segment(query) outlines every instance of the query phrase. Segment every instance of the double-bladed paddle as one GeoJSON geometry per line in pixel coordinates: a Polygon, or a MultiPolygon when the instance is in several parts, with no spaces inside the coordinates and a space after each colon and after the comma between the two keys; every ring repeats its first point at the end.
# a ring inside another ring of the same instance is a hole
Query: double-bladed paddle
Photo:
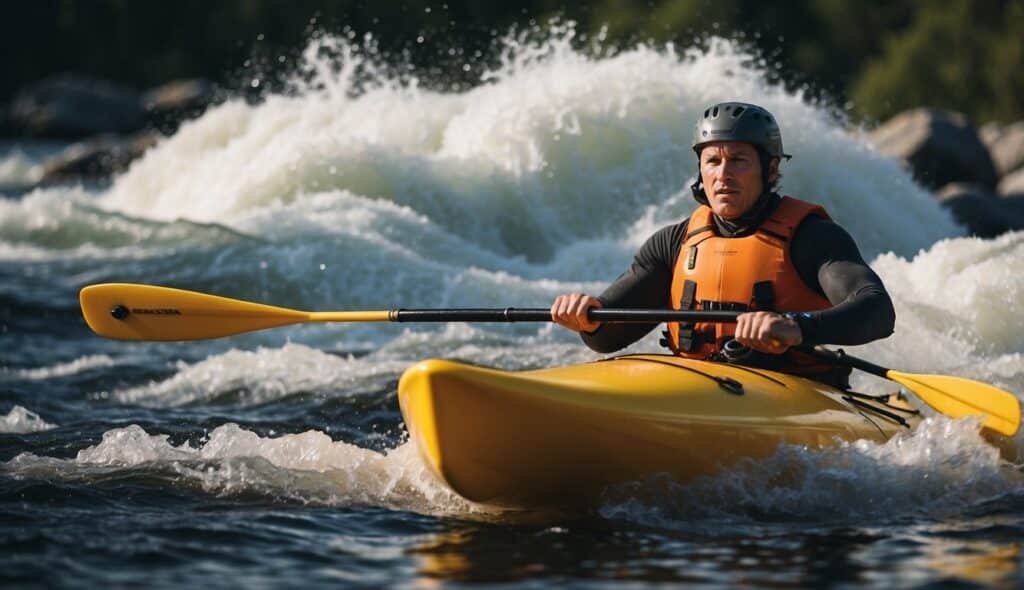
{"type": "MultiPolygon", "coordinates": [[[[113,283],[87,286],[80,292],[80,304],[88,326],[99,335],[119,340],[174,341],[218,338],[251,331],[309,322],[551,322],[550,310],[543,308],[463,309],[404,309],[369,311],[308,312],[238,300],[196,292],[150,285],[113,283]]],[[[858,369],[899,383],[937,411],[951,417],[982,416],[984,426],[1007,436],[1015,435],[1020,425],[1020,403],[1013,394],[987,384],[959,377],[940,375],[925,375],[899,372],[838,352],[815,349],[811,353],[829,362],[858,369]]],[[[735,322],[739,311],[691,311],[644,309],[590,309],[589,318],[603,322],[622,323],[695,322],[735,322]]]]}
{"type": "MultiPolygon", "coordinates": [[[[546,308],[462,309],[396,309],[390,310],[309,312],[232,299],[203,293],[150,285],[112,283],[87,286],[80,292],[80,303],[87,323],[94,332],[105,337],[122,340],[175,341],[208,339],[294,324],[317,322],[551,322],[550,310],[546,308]]],[[[735,322],[739,313],[727,311],[716,312],[628,309],[592,309],[590,318],[606,322],[628,323],[689,322],[735,322]]]]}

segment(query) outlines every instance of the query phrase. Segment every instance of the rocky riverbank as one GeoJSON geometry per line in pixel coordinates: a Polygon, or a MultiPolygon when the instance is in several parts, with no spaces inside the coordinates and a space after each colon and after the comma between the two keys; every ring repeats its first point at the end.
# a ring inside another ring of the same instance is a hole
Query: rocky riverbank
{"type": "Polygon", "coordinates": [[[220,96],[211,82],[201,79],[177,80],[142,92],[138,92],[110,82],[73,74],[63,74],[41,80],[22,89],[5,108],[0,109],[0,137],[73,141],[67,148],[43,162],[37,180],[39,184],[101,179],[124,170],[158,140],[160,136],[172,134],[182,121],[199,115],[220,96]]]}
{"type": "Polygon", "coordinates": [[[884,154],[902,161],[921,184],[932,190],[938,200],[974,235],[992,237],[1008,231],[1024,229],[1024,120],[1006,126],[990,122],[978,130],[963,114],[922,108],[904,112],[886,122],[870,133],[869,139],[884,154]]]}
{"type": "MultiPolygon", "coordinates": [[[[140,93],[106,81],[75,75],[59,75],[39,81],[21,90],[0,115],[0,136],[70,140],[75,143],[43,162],[35,180],[41,185],[66,182],[102,180],[125,169],[163,136],[173,133],[182,121],[197,116],[222,97],[212,83],[202,79],[178,80],[140,93]]],[[[1008,231],[1024,229],[1024,121],[1003,125],[991,122],[977,129],[963,114],[923,108],[903,112],[870,131],[867,138],[885,155],[900,160],[921,184],[931,190],[937,199],[973,235],[989,238],[1008,231]]]]}

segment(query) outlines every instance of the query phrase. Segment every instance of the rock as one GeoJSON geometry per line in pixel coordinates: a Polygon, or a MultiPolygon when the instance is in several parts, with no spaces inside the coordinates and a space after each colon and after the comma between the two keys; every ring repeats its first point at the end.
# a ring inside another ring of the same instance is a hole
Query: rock
{"type": "Polygon", "coordinates": [[[40,183],[66,182],[70,180],[91,179],[99,179],[127,169],[131,162],[140,156],[157,142],[160,136],[154,132],[143,132],[125,139],[112,135],[99,136],[86,141],[76,143],[69,146],[56,155],[42,163],[43,172],[40,183]]]}
{"type": "Polygon", "coordinates": [[[1001,199],[995,195],[985,186],[974,183],[951,183],[942,188],[937,194],[938,201],[950,210],[959,223],[965,226],[972,235],[987,238],[994,237],[1008,231],[1024,229],[1024,199],[1018,200],[1001,199]]]}
{"type": "Polygon", "coordinates": [[[35,83],[21,90],[14,98],[10,111],[12,123],[26,134],[35,136],[68,139],[78,139],[105,133],[125,134],[140,130],[145,122],[145,114],[137,93],[109,82],[71,74],[62,74],[35,83]]]}
{"type": "Polygon", "coordinates": [[[967,182],[978,183],[992,190],[996,185],[998,177],[990,155],[975,129],[963,114],[922,108],[901,113],[870,133],[870,139],[883,154],[904,160],[908,164],[917,180],[926,186],[934,189],[953,182],[967,182]]]}
{"type": "Polygon", "coordinates": [[[986,146],[989,147],[1003,134],[1003,125],[997,122],[990,122],[982,125],[979,129],[979,137],[986,146]]]}
{"type": "MultiPolygon", "coordinates": [[[[982,132],[981,136],[991,155],[998,174],[1002,177],[1010,174],[1024,166],[1024,121],[1019,121],[1004,127],[998,127],[996,132],[982,132]]],[[[983,129],[990,127],[988,123],[983,129]]]]}
{"type": "Polygon", "coordinates": [[[999,188],[999,193],[1004,196],[1013,197],[1011,196],[1024,197],[1024,166],[1014,172],[1006,176],[1000,181],[999,188]]]}
{"type": "Polygon", "coordinates": [[[216,90],[212,82],[204,79],[188,79],[186,80],[178,80],[153,88],[145,92],[142,97],[142,104],[149,113],[159,115],[164,115],[168,114],[178,116],[191,112],[202,110],[214,100],[216,90]]]}

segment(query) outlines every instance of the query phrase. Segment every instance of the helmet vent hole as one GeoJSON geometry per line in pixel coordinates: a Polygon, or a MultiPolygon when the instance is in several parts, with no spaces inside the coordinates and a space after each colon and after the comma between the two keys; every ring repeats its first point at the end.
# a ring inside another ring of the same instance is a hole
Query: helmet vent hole
{"type": "Polygon", "coordinates": [[[719,114],[719,109],[717,106],[712,109],[712,115],[713,117],[717,117],[719,114]]]}
{"type": "Polygon", "coordinates": [[[745,110],[745,108],[743,107],[737,107],[733,112],[733,116],[734,118],[738,118],[745,110]]]}

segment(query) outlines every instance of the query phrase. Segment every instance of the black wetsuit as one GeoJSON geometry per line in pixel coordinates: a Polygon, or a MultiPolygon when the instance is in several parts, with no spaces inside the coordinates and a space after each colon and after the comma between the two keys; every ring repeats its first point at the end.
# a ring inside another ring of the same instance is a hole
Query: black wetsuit
{"type": "MultiPolygon", "coordinates": [[[[852,237],[836,223],[810,215],[795,229],[790,250],[793,264],[804,283],[830,301],[834,307],[798,319],[805,344],[861,344],[886,337],[892,333],[895,319],[892,302],[880,279],[864,261],[852,237]]],[[[670,290],[674,267],[687,227],[687,221],[659,229],[638,251],[629,270],[621,275],[598,297],[607,308],[670,308],[670,290]]],[[[606,353],[618,350],[638,340],[659,324],[603,324],[594,332],[581,334],[586,345],[597,352],[606,353]]],[[[780,196],[767,192],[744,217],[734,221],[715,218],[718,234],[725,237],[741,237],[752,234],[779,204],[780,196]]]]}

